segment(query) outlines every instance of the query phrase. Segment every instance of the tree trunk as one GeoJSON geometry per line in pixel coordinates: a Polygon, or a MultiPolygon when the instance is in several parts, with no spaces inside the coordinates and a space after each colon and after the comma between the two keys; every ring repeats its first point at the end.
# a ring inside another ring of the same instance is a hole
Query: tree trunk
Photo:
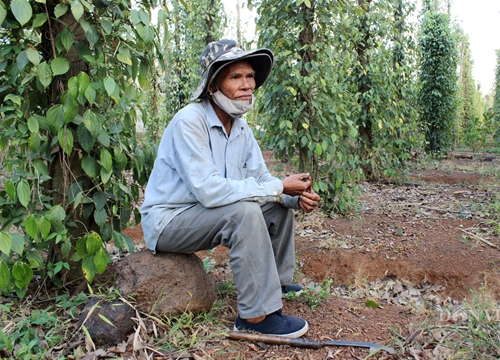
{"type": "MultiPolygon", "coordinates": [[[[80,161],[81,149],[75,140],[72,154],[68,156],[59,145],[54,145],[48,165],[51,180],[47,184],[53,205],[60,205],[65,209],[68,216],[77,226],[70,227],[67,235],[71,242],[73,250],[69,253],[70,257],[74,251],[77,241],[88,232],[91,226],[91,219],[84,219],[80,206],[75,210],[68,200],[68,191],[71,184],[77,181],[82,182],[90,181],[81,167],[80,161]]],[[[55,58],[55,37],[67,27],[74,33],[74,42],[86,41],[84,32],[69,10],[65,15],[61,16],[60,21],[54,22],[48,21],[44,26],[44,48],[50,51],[43,55],[48,59],[55,58]]],[[[65,86],[70,78],[76,76],[81,72],[88,72],[87,64],[78,55],[76,48],[72,46],[66,56],[70,66],[68,72],[52,82],[48,90],[49,106],[59,103],[62,94],[66,90],[65,86]]],[[[81,266],[68,260],[61,252],[61,245],[53,242],[50,250],[50,254],[47,260],[53,263],[60,261],[68,261],[71,269],[62,276],[68,281],[83,277],[81,266]]],[[[49,13],[53,13],[53,9],[59,2],[48,1],[47,5],[49,13]]],[[[78,114],[83,115],[86,109],[80,105],[78,114]]],[[[74,135],[76,129],[67,124],[74,135]]]]}
{"type": "Polygon", "coordinates": [[[361,105],[361,114],[358,123],[359,134],[360,138],[359,147],[359,151],[362,162],[362,167],[365,177],[370,180],[373,176],[373,169],[370,163],[370,158],[373,146],[372,118],[371,107],[371,101],[364,96],[370,91],[372,87],[370,77],[367,69],[370,62],[368,53],[370,37],[371,37],[367,15],[369,13],[371,0],[358,0],[358,5],[363,11],[360,20],[360,26],[359,31],[362,36],[362,40],[356,44],[357,57],[360,66],[360,70],[358,84],[358,91],[360,95],[358,103],[361,105]]]}
{"type": "Polygon", "coordinates": [[[213,34],[214,18],[213,11],[214,5],[216,0],[210,0],[206,16],[206,26],[207,32],[205,41],[207,45],[211,42],[215,41],[213,34]]]}
{"type": "MultiPolygon", "coordinates": [[[[311,7],[307,7],[304,3],[300,6],[300,12],[304,15],[305,25],[299,36],[299,42],[302,48],[299,53],[302,63],[302,67],[300,71],[301,76],[304,77],[310,76],[310,72],[306,69],[305,65],[313,60],[311,45],[314,45],[314,35],[313,31],[314,17],[315,1],[311,1],[311,7]]],[[[299,172],[309,172],[315,180],[318,173],[318,167],[316,154],[309,156],[309,147],[300,145],[299,152],[299,172]]],[[[311,104],[312,96],[310,86],[306,92],[299,89],[298,91],[299,101],[307,104],[302,111],[301,118],[308,119],[310,128],[314,126],[314,111],[311,104]]],[[[299,128],[302,128],[301,124],[299,124],[299,128]]]]}
{"type": "Polygon", "coordinates": [[[241,26],[241,5],[240,0],[237,0],[236,8],[237,12],[237,39],[238,43],[242,44],[241,26]]]}

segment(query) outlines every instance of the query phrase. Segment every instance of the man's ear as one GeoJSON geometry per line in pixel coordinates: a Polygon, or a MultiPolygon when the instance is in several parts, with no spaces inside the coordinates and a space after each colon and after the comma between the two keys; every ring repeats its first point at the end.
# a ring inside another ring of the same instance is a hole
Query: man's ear
{"type": "Polygon", "coordinates": [[[209,92],[212,93],[216,92],[218,90],[214,83],[214,81],[212,81],[209,86],[208,89],[209,92]]]}

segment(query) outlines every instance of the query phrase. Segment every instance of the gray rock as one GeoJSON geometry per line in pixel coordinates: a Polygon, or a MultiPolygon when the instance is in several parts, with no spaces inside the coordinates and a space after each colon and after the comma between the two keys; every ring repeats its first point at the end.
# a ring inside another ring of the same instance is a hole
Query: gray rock
{"type": "Polygon", "coordinates": [[[96,347],[106,347],[113,346],[127,340],[128,336],[134,332],[135,323],[131,318],[136,316],[135,310],[121,301],[108,302],[94,298],[90,298],[87,302],[80,316],[78,327],[79,328],[83,325],[86,327],[96,347]]]}
{"type": "Polygon", "coordinates": [[[171,316],[187,311],[197,313],[208,310],[213,306],[216,298],[214,285],[204,269],[203,262],[195,254],[187,255],[182,254],[162,253],[153,254],[148,250],[130,254],[122,261],[116,264],[116,285],[124,296],[131,296],[136,300],[138,308],[142,311],[160,316],[171,316]]]}

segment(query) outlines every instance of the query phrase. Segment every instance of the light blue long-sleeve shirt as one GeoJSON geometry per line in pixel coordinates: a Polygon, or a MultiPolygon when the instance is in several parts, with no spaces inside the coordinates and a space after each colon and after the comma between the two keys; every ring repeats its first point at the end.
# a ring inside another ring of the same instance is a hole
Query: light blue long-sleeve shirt
{"type": "Polygon", "coordinates": [[[270,174],[266,166],[259,146],[247,124],[240,118],[235,118],[229,137],[208,98],[198,103],[189,104],[176,114],[165,131],[160,143],[156,160],[145,191],[145,197],[141,210],[143,230],[147,247],[154,252],[158,239],[166,225],[178,214],[200,202],[205,208],[213,208],[241,201],[278,201],[290,208],[298,208],[298,198],[284,195],[282,181],[270,174]]]}

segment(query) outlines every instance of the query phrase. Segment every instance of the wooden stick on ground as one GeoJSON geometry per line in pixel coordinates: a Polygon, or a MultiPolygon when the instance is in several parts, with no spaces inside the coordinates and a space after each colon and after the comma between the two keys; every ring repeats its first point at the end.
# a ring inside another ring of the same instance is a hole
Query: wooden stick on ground
{"type": "Polygon", "coordinates": [[[473,234],[461,229],[457,229],[475,238],[492,247],[499,249],[500,248],[496,245],[474,234],[473,234]]]}
{"type": "Polygon", "coordinates": [[[230,331],[227,333],[229,339],[236,340],[241,340],[257,342],[262,342],[266,344],[281,345],[285,345],[298,347],[318,349],[325,346],[358,347],[383,350],[393,355],[396,351],[390,347],[372,343],[344,340],[315,341],[302,338],[293,338],[282,336],[267,335],[255,333],[251,333],[235,331],[230,331]]]}

